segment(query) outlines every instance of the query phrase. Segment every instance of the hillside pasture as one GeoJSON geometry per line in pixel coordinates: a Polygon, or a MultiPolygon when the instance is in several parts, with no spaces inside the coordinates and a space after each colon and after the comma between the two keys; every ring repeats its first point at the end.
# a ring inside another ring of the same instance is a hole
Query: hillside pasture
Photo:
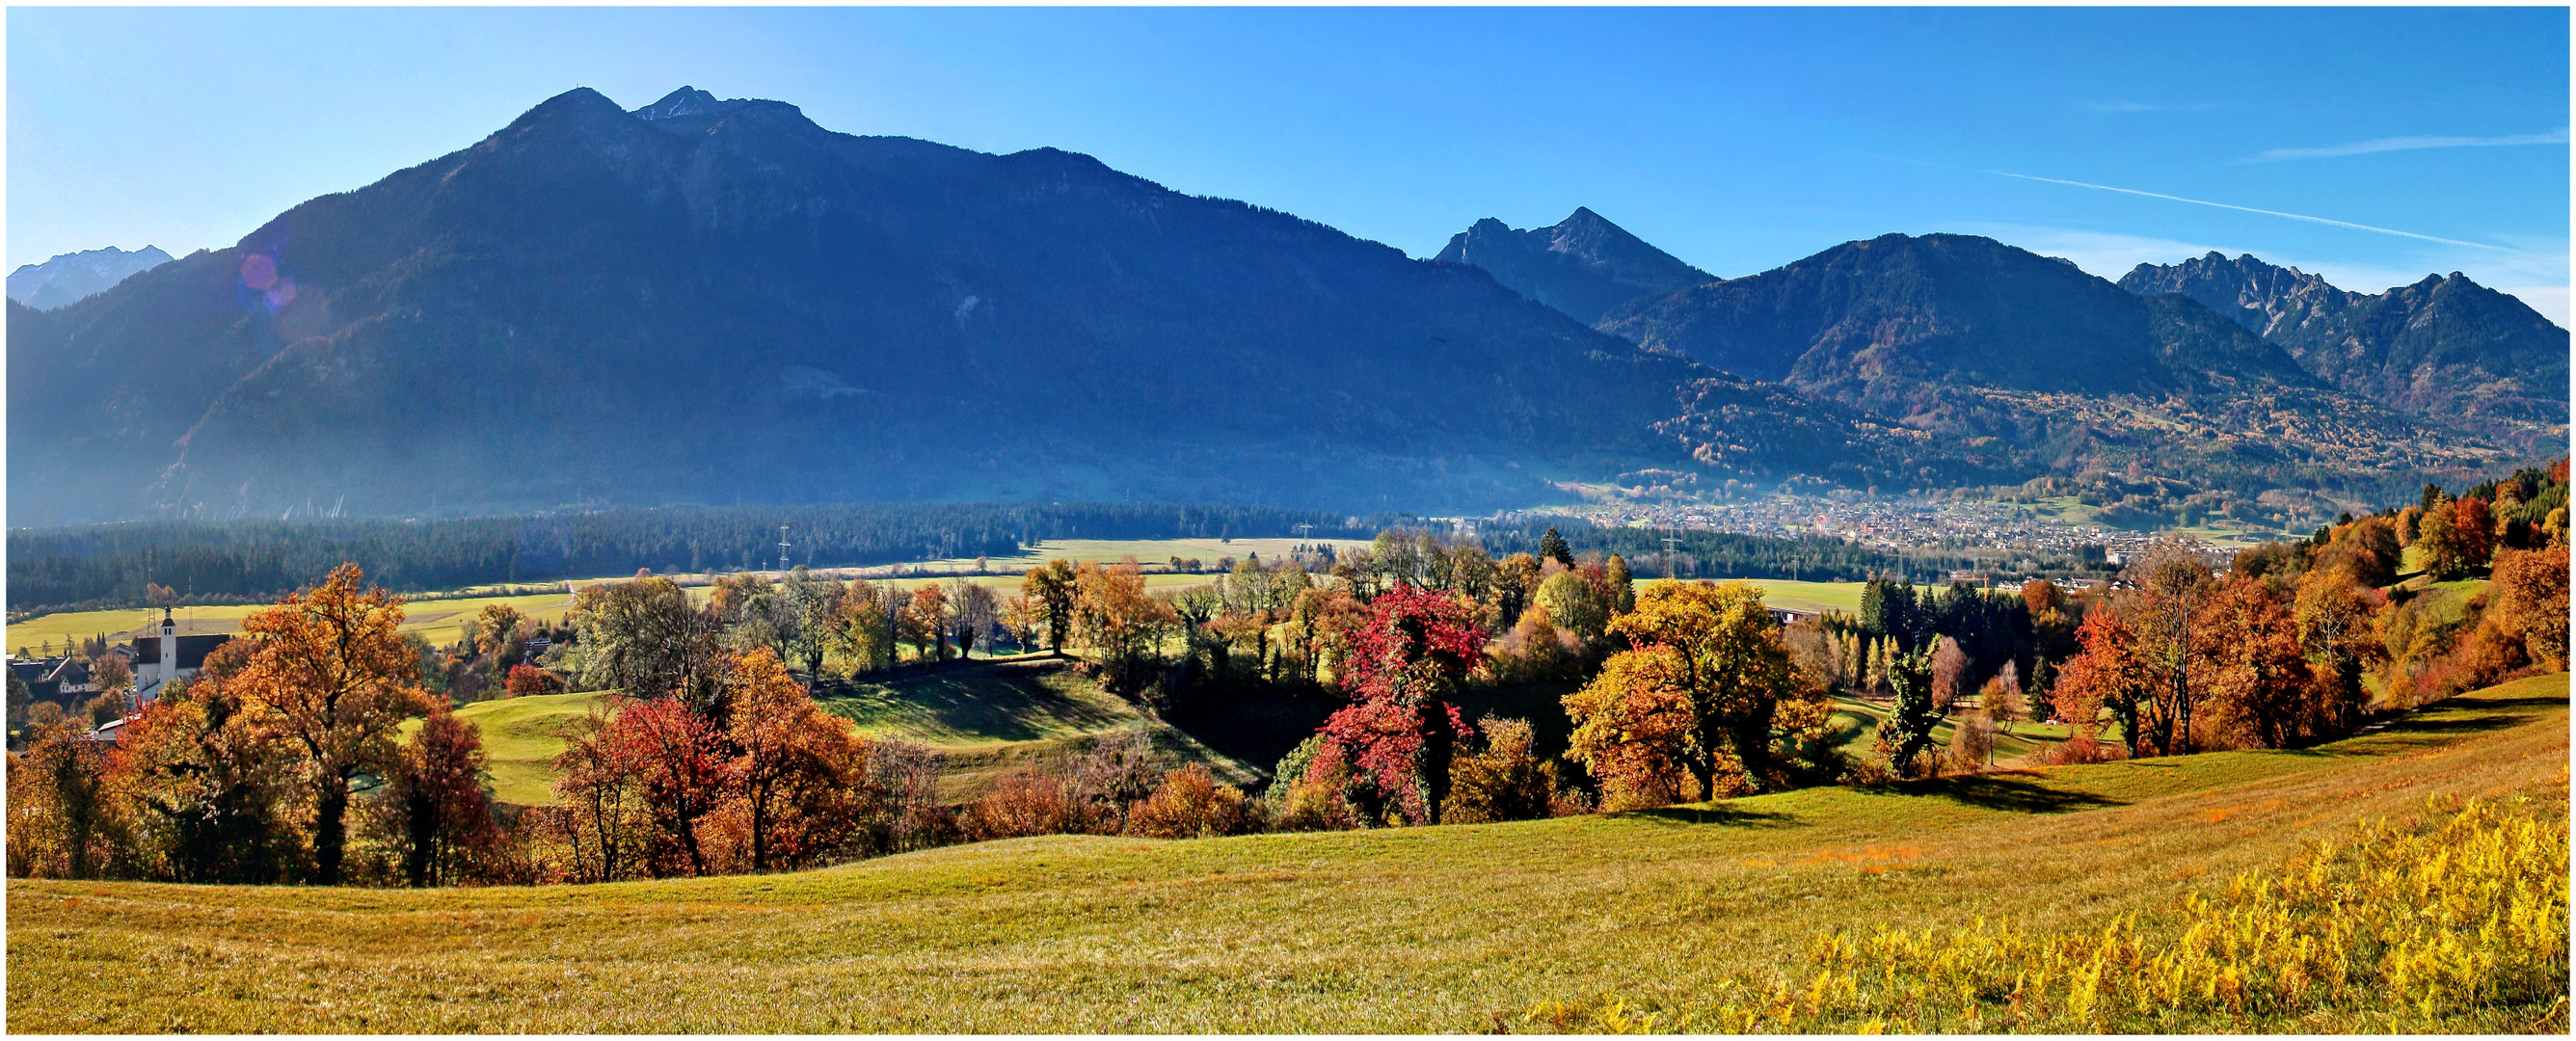
{"type": "MultiPolygon", "coordinates": [[[[8,1029],[23,1032],[1214,1032],[1464,1032],[1548,1030],[1537,1004],[1612,995],[1675,1018],[1710,1006],[1733,980],[1775,980],[1803,970],[1812,938],[1837,929],[1954,927],[2007,915],[2028,929],[2082,929],[2134,910],[2151,926],[2188,894],[2221,891],[2236,873],[2278,865],[2320,841],[2347,841],[2359,821],[2425,816],[2440,798],[2530,796],[2544,812],[2562,812],[2567,798],[2567,682],[2564,674],[2519,682],[2408,714],[2378,733],[2307,750],[2223,753],[1854,788],[1810,789],[1694,807],[1506,824],[1168,841],[1058,835],[938,849],[802,873],[581,886],[414,891],[17,881],[8,887],[8,1029]]],[[[2286,1020],[2251,1015],[2175,1022],[2177,1031],[2384,1031],[2377,1021],[2336,1015],[2286,1020]]],[[[2464,1031],[2564,1030],[2565,1006],[2449,1025],[2464,1031]]]]}

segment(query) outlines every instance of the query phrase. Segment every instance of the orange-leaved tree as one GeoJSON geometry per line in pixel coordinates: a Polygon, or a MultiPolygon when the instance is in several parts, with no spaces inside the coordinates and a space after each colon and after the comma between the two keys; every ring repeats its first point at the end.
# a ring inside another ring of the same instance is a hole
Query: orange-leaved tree
{"type": "Polygon", "coordinates": [[[382,774],[395,762],[397,729],[404,720],[428,712],[430,700],[418,685],[418,660],[396,633],[404,615],[400,600],[379,589],[363,589],[364,574],[355,564],[343,564],[316,588],[287,595],[277,606],[250,613],[241,623],[252,650],[231,683],[269,731],[278,735],[298,757],[296,772],[309,798],[316,881],[327,886],[340,882],[353,781],[362,774],[382,774]]]}
{"type": "Polygon", "coordinates": [[[731,768],[752,871],[804,864],[855,834],[865,812],[883,800],[871,798],[867,742],[845,721],[824,712],[767,648],[746,655],[735,667],[729,740],[736,752],[731,768]]]}

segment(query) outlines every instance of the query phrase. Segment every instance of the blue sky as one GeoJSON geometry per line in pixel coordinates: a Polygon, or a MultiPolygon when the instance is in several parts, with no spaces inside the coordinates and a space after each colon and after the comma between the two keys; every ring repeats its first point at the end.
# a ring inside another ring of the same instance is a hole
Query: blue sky
{"type": "Polygon", "coordinates": [[[2566,9],[1463,10],[164,9],[14,8],[8,12],[7,265],[97,246],[223,247],[284,208],[471,144],[551,94],[586,85],[635,108],[686,82],[719,95],[792,101],[827,129],[913,136],[989,151],[1061,146],[1185,192],[1233,197],[1296,213],[1425,257],[1480,216],[1535,227],[1586,205],[1682,258],[1727,278],[1771,268],[1843,241],[1891,232],[1974,232],[2073,260],[2102,276],[2217,249],[2296,265],[2365,292],[2456,269],[2568,322],[2569,29],[2566,9]]]}

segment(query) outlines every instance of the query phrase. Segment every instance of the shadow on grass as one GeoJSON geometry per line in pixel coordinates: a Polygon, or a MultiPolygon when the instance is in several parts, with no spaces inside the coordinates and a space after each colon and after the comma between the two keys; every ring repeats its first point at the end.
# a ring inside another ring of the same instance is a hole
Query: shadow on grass
{"type": "Polygon", "coordinates": [[[1008,742],[1035,740],[1059,733],[1101,730],[1130,722],[1133,718],[1069,696],[1046,681],[1048,675],[1066,667],[1058,664],[990,664],[979,662],[967,667],[935,667],[894,672],[875,683],[848,688],[820,702],[827,711],[868,722],[909,722],[946,732],[1008,742]]]}
{"type": "Polygon", "coordinates": [[[1979,775],[1861,786],[1861,790],[1874,794],[1941,799],[1980,809],[2029,814],[2057,814],[2122,805],[2126,802],[2090,793],[2062,790],[2008,776],[1979,775]]]}
{"type": "Polygon", "coordinates": [[[1792,827],[1802,823],[1794,815],[1776,812],[1740,809],[1722,805],[1699,807],[1668,807],[1628,811],[1607,815],[1615,819],[1639,820],[1677,826],[1715,825],[1741,827],[1792,827]]]}

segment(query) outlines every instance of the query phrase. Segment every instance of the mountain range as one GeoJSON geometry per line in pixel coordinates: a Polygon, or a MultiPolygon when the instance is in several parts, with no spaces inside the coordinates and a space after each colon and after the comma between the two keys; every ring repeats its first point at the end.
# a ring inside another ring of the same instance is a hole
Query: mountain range
{"type": "MultiPolygon", "coordinates": [[[[726,100],[686,87],[631,112],[586,88],[553,97],[476,145],[284,212],[227,249],[197,252],[57,310],[8,304],[10,524],[329,510],[394,515],[617,504],[902,500],[1152,500],[1477,512],[1559,496],[1562,483],[1606,481],[1682,494],[1722,479],[1911,489],[2140,468],[2250,498],[2281,486],[2384,490],[2532,450],[2529,434],[2566,424],[2562,379],[2554,421],[2496,405],[2472,431],[2319,374],[2325,347],[2290,347],[2185,290],[2131,293],[2055,259],[1965,235],[1892,236],[1844,245],[1768,273],[1719,281],[1582,208],[1555,227],[1520,231],[1482,220],[1428,261],[1254,204],[1182,194],[1055,148],[995,156],[907,138],[836,134],[778,101],[726,100]]],[[[2409,350],[2465,366],[2495,349],[2438,332],[2409,350]]],[[[2484,301],[2465,287],[2429,293],[2426,314],[2484,301]]]]}
{"type": "Polygon", "coordinates": [[[2288,351],[2304,368],[2336,386],[2410,412],[2476,422],[2495,420],[2564,424],[2568,419],[2569,334],[2514,297],[2478,285],[2456,272],[2370,295],[2338,289],[2316,276],[2242,255],[2232,260],[2215,252],[2174,265],[2139,265],[2120,280],[2120,287],[2139,293],[2177,293],[2201,303],[2288,351]]]}
{"type": "Polygon", "coordinates": [[[114,247],[57,255],[41,264],[22,265],[6,278],[6,294],[9,300],[40,310],[64,306],[104,291],[131,276],[171,261],[170,255],[149,244],[141,250],[129,252],[114,247]]]}

